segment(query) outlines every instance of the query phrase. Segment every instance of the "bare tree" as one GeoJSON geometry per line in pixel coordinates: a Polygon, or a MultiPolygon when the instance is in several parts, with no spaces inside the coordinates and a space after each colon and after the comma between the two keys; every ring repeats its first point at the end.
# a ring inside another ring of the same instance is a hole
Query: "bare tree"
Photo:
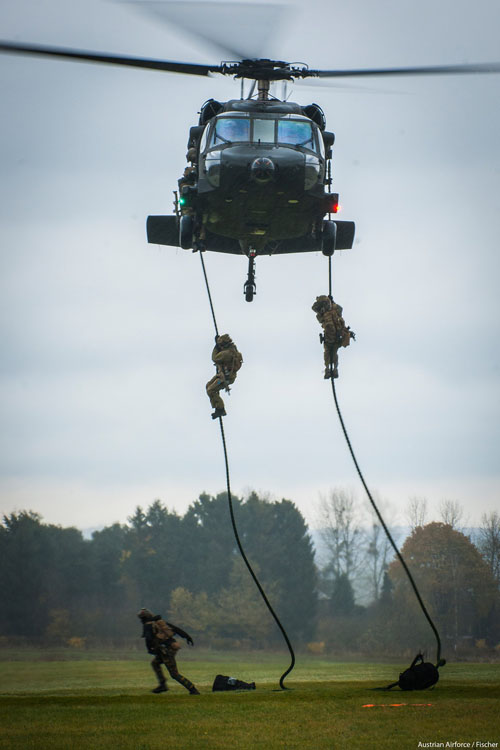
{"type": "Polygon", "coordinates": [[[366,536],[366,565],[365,570],[369,591],[370,600],[378,601],[382,590],[384,575],[387,569],[388,564],[392,556],[392,548],[388,539],[381,525],[377,523],[373,523],[370,530],[366,536]]]}
{"type": "Polygon", "coordinates": [[[481,554],[489,566],[496,580],[498,585],[500,585],[500,515],[495,511],[483,515],[481,519],[482,525],[479,530],[477,538],[477,546],[481,554]]]}
{"type": "Polygon", "coordinates": [[[341,488],[335,488],[329,492],[328,496],[320,498],[320,536],[328,555],[328,569],[335,580],[345,574],[349,580],[353,578],[362,562],[362,555],[363,537],[361,528],[358,522],[354,504],[354,494],[341,488]]]}
{"type": "Polygon", "coordinates": [[[427,513],[427,499],[422,497],[414,496],[409,499],[408,505],[407,516],[412,531],[419,527],[425,526],[427,513]]]}
{"type": "Polygon", "coordinates": [[[460,525],[461,526],[464,519],[463,512],[463,507],[457,500],[445,499],[440,502],[440,508],[441,518],[444,523],[451,526],[453,529],[461,531],[460,525]]]}

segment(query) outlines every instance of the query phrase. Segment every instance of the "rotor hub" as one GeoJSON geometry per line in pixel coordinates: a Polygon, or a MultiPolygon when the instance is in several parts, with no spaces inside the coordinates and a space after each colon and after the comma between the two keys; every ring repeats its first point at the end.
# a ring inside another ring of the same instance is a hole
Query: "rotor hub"
{"type": "Polygon", "coordinates": [[[275,61],[268,59],[247,59],[240,62],[225,61],[221,63],[221,72],[225,75],[232,75],[236,78],[243,78],[262,81],[292,80],[299,77],[307,77],[309,74],[308,66],[302,63],[292,64],[282,61],[275,61]]]}

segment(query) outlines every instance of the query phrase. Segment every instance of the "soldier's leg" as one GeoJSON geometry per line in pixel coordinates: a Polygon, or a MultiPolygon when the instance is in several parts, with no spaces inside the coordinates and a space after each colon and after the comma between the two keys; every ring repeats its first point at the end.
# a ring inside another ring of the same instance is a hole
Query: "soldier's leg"
{"type": "Polygon", "coordinates": [[[336,346],[332,348],[332,361],[333,373],[333,377],[336,378],[338,377],[338,347],[336,346]]]}
{"type": "Polygon", "coordinates": [[[325,340],[324,343],[324,357],[325,371],[324,375],[325,379],[331,378],[331,373],[332,359],[331,357],[332,347],[331,343],[330,343],[325,340]]]}
{"type": "Polygon", "coordinates": [[[325,379],[331,377],[333,369],[333,376],[338,378],[338,347],[333,343],[325,340],[324,345],[325,379]]]}
{"type": "Polygon", "coordinates": [[[163,673],[161,664],[162,664],[163,659],[157,654],[151,662],[151,666],[159,682],[159,686],[152,691],[155,692],[163,692],[167,690],[166,681],[165,677],[163,673]]]}
{"type": "Polygon", "coordinates": [[[209,397],[211,405],[214,409],[224,409],[224,403],[222,399],[219,394],[219,391],[223,388],[223,384],[218,376],[216,375],[207,383],[206,388],[207,394],[209,397]]]}
{"type": "Polygon", "coordinates": [[[191,694],[197,694],[198,692],[194,684],[185,677],[180,674],[178,670],[174,653],[169,650],[164,653],[163,657],[163,661],[171,677],[186,688],[191,694]]]}

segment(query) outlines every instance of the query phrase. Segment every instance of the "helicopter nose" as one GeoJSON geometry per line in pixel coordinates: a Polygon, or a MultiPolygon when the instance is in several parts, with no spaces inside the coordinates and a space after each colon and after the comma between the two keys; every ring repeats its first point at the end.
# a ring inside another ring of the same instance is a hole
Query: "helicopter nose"
{"type": "Polygon", "coordinates": [[[257,183],[264,184],[269,182],[274,178],[275,170],[275,164],[269,157],[258,157],[251,163],[251,176],[257,183]]]}

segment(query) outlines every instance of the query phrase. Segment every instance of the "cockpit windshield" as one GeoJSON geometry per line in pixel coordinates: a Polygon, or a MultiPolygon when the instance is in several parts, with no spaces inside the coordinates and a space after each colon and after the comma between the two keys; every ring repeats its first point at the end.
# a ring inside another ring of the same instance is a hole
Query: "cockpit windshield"
{"type": "Polygon", "coordinates": [[[303,146],[315,151],[314,139],[311,125],[309,121],[288,119],[286,120],[278,120],[278,143],[299,146],[303,146]]]}
{"type": "Polygon", "coordinates": [[[250,138],[250,120],[245,118],[234,118],[224,117],[218,119],[213,132],[212,145],[214,146],[226,143],[243,142],[248,142],[250,138]]]}
{"type": "Polygon", "coordinates": [[[306,119],[243,117],[231,117],[223,116],[215,119],[211,129],[210,141],[208,145],[209,149],[235,143],[245,143],[283,145],[301,147],[317,152],[317,146],[315,133],[316,129],[310,121],[306,119]]]}

